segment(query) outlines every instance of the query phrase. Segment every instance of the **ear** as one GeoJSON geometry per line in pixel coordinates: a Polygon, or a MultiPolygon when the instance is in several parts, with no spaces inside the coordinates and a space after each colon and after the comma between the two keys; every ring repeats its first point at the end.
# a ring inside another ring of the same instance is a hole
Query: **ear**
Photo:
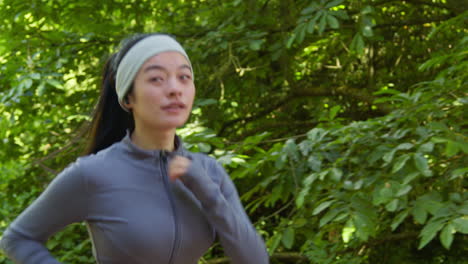
{"type": "Polygon", "coordinates": [[[132,108],[133,103],[132,105],[133,98],[129,98],[131,97],[131,95],[127,95],[127,97],[126,95],[123,101],[123,104],[125,107],[126,108],[129,110],[133,109],[132,108]]]}

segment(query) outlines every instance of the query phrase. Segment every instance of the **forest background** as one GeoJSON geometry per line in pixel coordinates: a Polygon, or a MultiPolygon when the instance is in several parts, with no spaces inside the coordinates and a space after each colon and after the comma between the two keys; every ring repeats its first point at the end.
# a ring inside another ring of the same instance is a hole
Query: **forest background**
{"type": "MultiPolygon", "coordinates": [[[[265,240],[273,263],[425,263],[465,263],[468,254],[467,133],[467,43],[467,0],[316,0],[231,0],[221,1],[79,0],[0,0],[0,232],[41,193],[54,176],[82,153],[86,138],[83,133],[98,98],[100,77],[105,60],[123,38],[138,32],[164,32],[173,34],[186,48],[195,68],[197,97],[189,123],[178,132],[185,140],[189,149],[214,156],[226,167],[237,186],[246,209],[256,227],[265,240]]],[[[50,239],[46,246],[64,263],[93,263],[91,247],[84,224],[74,224],[50,239]]],[[[228,263],[218,243],[201,259],[200,263],[228,263]]],[[[0,254],[0,263],[12,263],[0,254]]]]}

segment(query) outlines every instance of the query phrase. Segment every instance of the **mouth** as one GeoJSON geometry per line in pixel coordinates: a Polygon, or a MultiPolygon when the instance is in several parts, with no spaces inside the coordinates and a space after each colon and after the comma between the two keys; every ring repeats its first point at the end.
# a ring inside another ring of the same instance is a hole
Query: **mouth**
{"type": "Polygon", "coordinates": [[[163,110],[172,112],[174,111],[178,111],[182,110],[186,108],[186,105],[184,103],[180,102],[174,102],[169,104],[168,104],[161,107],[162,109],[163,110]]]}

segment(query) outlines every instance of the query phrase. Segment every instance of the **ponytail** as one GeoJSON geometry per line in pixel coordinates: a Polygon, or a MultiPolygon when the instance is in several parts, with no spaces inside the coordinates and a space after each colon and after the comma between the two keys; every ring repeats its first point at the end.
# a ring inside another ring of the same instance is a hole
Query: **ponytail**
{"type": "MultiPolygon", "coordinates": [[[[112,145],[112,144],[121,140],[125,135],[128,129],[131,133],[134,129],[134,120],[131,112],[127,112],[123,110],[118,101],[118,97],[116,92],[115,83],[117,68],[121,60],[131,47],[144,38],[155,34],[138,34],[122,42],[122,47],[120,51],[112,55],[105,64],[102,78],[101,91],[98,103],[94,111],[92,121],[88,130],[88,136],[89,142],[84,154],[86,155],[93,154],[112,145]]],[[[133,88],[128,91],[131,93],[133,88]]]]}

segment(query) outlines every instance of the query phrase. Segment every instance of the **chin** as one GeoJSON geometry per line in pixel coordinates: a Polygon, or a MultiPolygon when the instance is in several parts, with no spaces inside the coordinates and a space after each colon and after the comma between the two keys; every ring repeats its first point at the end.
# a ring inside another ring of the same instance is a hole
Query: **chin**
{"type": "Polygon", "coordinates": [[[186,120],[180,120],[176,121],[171,121],[164,124],[159,127],[164,127],[166,129],[174,129],[184,126],[186,122],[186,120]]]}

